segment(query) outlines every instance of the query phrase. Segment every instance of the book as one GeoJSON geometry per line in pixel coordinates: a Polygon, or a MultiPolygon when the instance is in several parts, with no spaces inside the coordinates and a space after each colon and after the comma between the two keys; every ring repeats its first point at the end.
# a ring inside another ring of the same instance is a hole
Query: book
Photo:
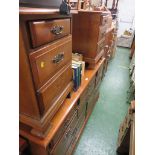
{"type": "Polygon", "coordinates": [[[85,77],[84,76],[85,68],[85,62],[83,61],[76,61],[72,60],[72,64],[78,64],[82,65],[81,68],[82,68],[81,71],[81,78],[85,77]]]}
{"type": "Polygon", "coordinates": [[[81,82],[80,78],[81,76],[80,65],[78,64],[73,64],[71,65],[77,67],[77,74],[78,80],[77,78],[78,82],[78,86],[80,86],[80,80],[81,82]]]}
{"type": "Polygon", "coordinates": [[[78,78],[79,86],[80,86],[82,79],[81,80],[82,74],[82,63],[74,61],[72,61],[72,64],[76,66],[78,66],[78,72],[79,74],[78,78]]]}
{"type": "Polygon", "coordinates": [[[73,89],[75,92],[77,90],[79,86],[78,81],[78,67],[73,65],[72,66],[73,76],[73,80],[74,84],[73,89]]]}
{"type": "Polygon", "coordinates": [[[83,76],[84,78],[85,67],[85,63],[86,62],[82,61],[82,55],[77,53],[73,53],[72,56],[72,63],[73,77],[74,87],[74,91],[76,91],[78,89],[82,82],[83,76]]]}

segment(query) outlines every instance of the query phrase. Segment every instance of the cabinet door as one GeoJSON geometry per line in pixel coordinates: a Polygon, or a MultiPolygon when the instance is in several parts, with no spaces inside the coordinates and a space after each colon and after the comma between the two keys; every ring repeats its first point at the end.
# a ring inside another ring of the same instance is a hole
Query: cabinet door
{"type": "Polygon", "coordinates": [[[76,113],[73,118],[70,125],[69,126],[64,134],[60,140],[55,146],[51,153],[51,155],[64,155],[68,148],[70,143],[71,143],[72,139],[72,135],[78,120],[78,116],[77,113],[76,113]]]}
{"type": "Polygon", "coordinates": [[[81,115],[77,124],[72,135],[73,137],[68,149],[66,153],[66,155],[71,155],[76,144],[81,133],[82,126],[84,125],[85,117],[85,113],[84,111],[81,115]]]}
{"type": "Polygon", "coordinates": [[[86,117],[88,117],[92,111],[94,106],[98,99],[99,95],[99,91],[95,89],[95,90],[92,94],[92,95],[89,100],[88,99],[87,106],[86,117]]]}

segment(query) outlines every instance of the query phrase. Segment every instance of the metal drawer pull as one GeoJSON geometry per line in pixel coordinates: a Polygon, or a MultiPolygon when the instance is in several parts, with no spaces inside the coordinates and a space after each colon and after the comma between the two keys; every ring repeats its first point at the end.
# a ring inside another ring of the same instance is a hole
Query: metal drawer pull
{"type": "Polygon", "coordinates": [[[54,63],[60,63],[64,58],[64,53],[60,53],[54,57],[52,61],[54,63]]]}
{"type": "Polygon", "coordinates": [[[58,35],[62,33],[63,32],[64,26],[54,26],[51,30],[52,33],[56,35],[58,35]]]}

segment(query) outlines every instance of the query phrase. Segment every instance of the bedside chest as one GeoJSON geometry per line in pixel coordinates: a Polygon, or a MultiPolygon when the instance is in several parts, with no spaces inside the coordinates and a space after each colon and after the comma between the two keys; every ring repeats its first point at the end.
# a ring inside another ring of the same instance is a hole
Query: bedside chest
{"type": "Polygon", "coordinates": [[[19,31],[20,39],[20,62],[19,66],[20,82],[20,89],[19,87],[20,95],[20,126],[26,126],[27,128],[31,128],[31,133],[38,136],[42,138],[47,134],[50,127],[49,123],[54,115],[57,111],[63,102],[70,93],[73,87],[72,80],[72,70],[71,68],[72,50],[71,19],[71,16],[64,16],[59,14],[58,10],[54,9],[47,9],[25,8],[23,6],[20,10],[20,33],[19,31]]]}
{"type": "Polygon", "coordinates": [[[89,68],[93,68],[96,66],[95,65],[103,55],[104,53],[104,46],[105,34],[108,28],[111,27],[112,19],[111,13],[110,12],[102,11],[85,11],[81,10],[77,12],[79,13],[73,15],[73,52],[75,52],[83,54],[86,65],[89,68]]]}

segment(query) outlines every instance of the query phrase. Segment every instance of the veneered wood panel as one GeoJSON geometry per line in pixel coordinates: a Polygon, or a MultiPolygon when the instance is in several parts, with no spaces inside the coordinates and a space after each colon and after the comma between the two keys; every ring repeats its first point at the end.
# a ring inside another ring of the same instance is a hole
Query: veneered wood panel
{"type": "Polygon", "coordinates": [[[36,119],[38,119],[40,118],[40,114],[37,104],[38,106],[37,101],[34,90],[34,87],[30,70],[29,62],[28,60],[24,46],[23,37],[21,31],[21,27],[20,29],[19,36],[20,41],[19,52],[19,106],[20,114],[25,114],[36,119]]]}

